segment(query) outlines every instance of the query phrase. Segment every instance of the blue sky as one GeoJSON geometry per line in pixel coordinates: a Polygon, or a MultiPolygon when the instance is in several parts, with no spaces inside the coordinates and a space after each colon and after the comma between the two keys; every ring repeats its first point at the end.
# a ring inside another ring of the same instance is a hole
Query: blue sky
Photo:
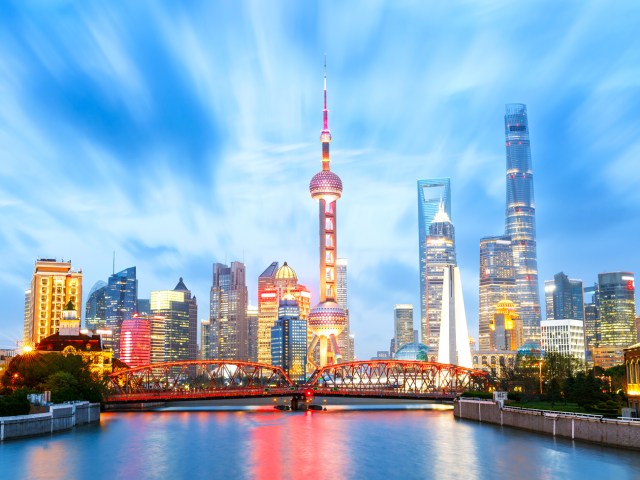
{"type": "Polygon", "coordinates": [[[317,206],[308,195],[308,182],[320,166],[323,55],[327,55],[333,170],[341,176],[345,188],[339,207],[339,250],[349,261],[349,304],[358,357],[367,358],[390,344],[394,303],[413,303],[419,312],[418,252],[416,179],[445,176],[452,179],[452,210],[470,330],[477,333],[479,238],[503,233],[505,192],[504,103],[526,103],[529,111],[538,233],[538,258],[541,282],[559,271],[593,284],[599,272],[623,270],[639,273],[638,242],[640,235],[640,38],[637,33],[640,4],[634,1],[564,1],[426,2],[422,1],[86,2],[20,0],[0,5],[0,303],[0,345],[8,346],[22,335],[23,300],[36,257],[66,258],[83,271],[85,296],[95,282],[109,277],[114,249],[117,269],[137,265],[141,298],[152,290],[173,288],[181,275],[199,300],[199,318],[207,317],[212,263],[245,259],[250,297],[255,304],[257,276],[274,260],[290,262],[302,282],[317,292],[317,206]]]}

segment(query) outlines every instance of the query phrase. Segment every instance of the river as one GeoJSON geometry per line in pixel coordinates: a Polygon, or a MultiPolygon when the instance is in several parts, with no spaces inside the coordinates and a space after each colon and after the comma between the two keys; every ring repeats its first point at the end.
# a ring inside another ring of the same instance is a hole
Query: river
{"type": "Polygon", "coordinates": [[[356,407],[330,406],[327,412],[280,412],[268,407],[222,410],[195,410],[124,413],[103,413],[100,425],[79,427],[74,430],[49,436],[10,441],[0,445],[0,479],[191,479],[208,478],[249,479],[439,479],[584,479],[597,478],[618,480],[640,478],[640,453],[603,447],[496,426],[455,419],[451,410],[413,406],[404,408],[356,407]]]}

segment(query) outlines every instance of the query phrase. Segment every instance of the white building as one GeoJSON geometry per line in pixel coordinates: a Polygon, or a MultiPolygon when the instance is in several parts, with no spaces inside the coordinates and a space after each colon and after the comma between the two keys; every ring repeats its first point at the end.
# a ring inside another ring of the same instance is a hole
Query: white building
{"type": "Polygon", "coordinates": [[[558,352],[565,355],[570,355],[585,361],[584,326],[583,321],[567,319],[562,320],[547,320],[541,321],[542,339],[542,346],[545,351],[549,351],[558,352]]]}
{"type": "Polygon", "coordinates": [[[438,363],[452,364],[472,369],[472,362],[461,281],[459,268],[451,265],[444,268],[441,317],[439,334],[438,357],[438,363]]]}

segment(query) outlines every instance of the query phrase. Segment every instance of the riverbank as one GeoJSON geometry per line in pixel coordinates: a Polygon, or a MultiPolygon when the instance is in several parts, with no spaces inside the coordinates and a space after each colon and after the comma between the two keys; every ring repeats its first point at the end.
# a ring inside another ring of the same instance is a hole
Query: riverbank
{"type": "Polygon", "coordinates": [[[454,403],[454,417],[503,426],[507,426],[530,431],[608,446],[640,450],[640,421],[607,419],[599,415],[595,415],[527,409],[506,406],[501,409],[498,403],[492,401],[467,399],[463,398],[454,403]]]}
{"type": "Polygon", "coordinates": [[[51,405],[48,412],[17,416],[0,417],[0,441],[31,436],[44,435],[71,429],[78,425],[100,422],[100,403],[90,403],[85,401],[58,405],[51,405]]]}

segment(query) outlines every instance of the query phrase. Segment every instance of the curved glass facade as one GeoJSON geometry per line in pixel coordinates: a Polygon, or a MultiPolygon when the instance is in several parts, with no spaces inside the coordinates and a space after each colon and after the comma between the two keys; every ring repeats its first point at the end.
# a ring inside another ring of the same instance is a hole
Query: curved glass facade
{"type": "Polygon", "coordinates": [[[536,244],[535,207],[533,189],[533,179],[527,111],[525,104],[507,104],[505,117],[506,157],[506,217],[505,234],[511,237],[513,250],[517,297],[520,316],[523,322],[525,338],[539,338],[539,332],[541,316],[540,308],[536,244]]]}
{"type": "Polygon", "coordinates": [[[429,348],[425,345],[421,343],[413,342],[407,344],[402,347],[395,353],[394,358],[397,360],[412,360],[429,361],[429,348]]]}

